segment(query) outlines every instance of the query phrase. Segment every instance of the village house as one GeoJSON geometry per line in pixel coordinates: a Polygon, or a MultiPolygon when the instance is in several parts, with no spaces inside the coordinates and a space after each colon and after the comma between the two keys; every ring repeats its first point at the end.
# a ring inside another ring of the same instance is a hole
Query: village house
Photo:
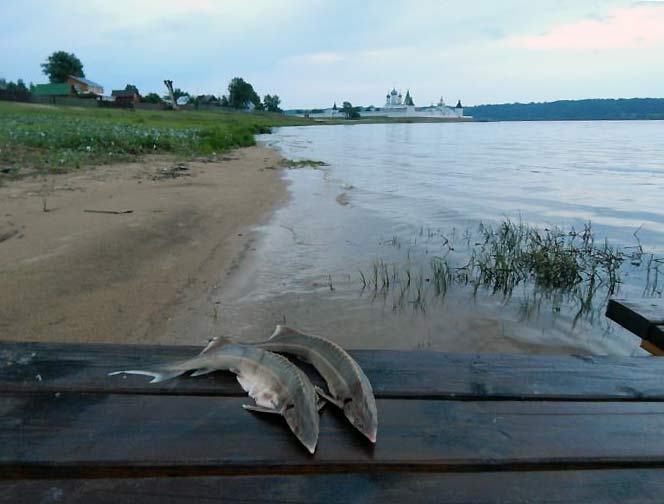
{"type": "Polygon", "coordinates": [[[32,91],[32,94],[37,97],[52,97],[75,96],[76,92],[73,85],[66,83],[49,83],[47,84],[39,84],[35,85],[32,91]]]}
{"type": "Polygon", "coordinates": [[[218,98],[213,95],[197,95],[197,100],[200,105],[212,105],[216,106],[220,105],[220,101],[218,98]]]}
{"type": "Polygon", "coordinates": [[[140,101],[140,94],[138,90],[135,86],[129,85],[125,89],[121,90],[113,90],[111,94],[117,104],[120,105],[132,106],[140,101]]]}
{"type": "Polygon", "coordinates": [[[77,93],[82,94],[89,94],[102,95],[104,91],[103,86],[99,84],[84,78],[70,75],[65,82],[67,84],[73,86],[77,93]]]}

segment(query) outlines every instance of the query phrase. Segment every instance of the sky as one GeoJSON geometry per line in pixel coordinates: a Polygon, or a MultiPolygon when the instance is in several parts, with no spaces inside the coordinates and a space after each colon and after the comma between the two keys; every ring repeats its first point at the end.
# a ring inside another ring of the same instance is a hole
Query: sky
{"type": "Polygon", "coordinates": [[[383,105],[388,89],[410,90],[416,105],[427,105],[443,97],[448,104],[461,100],[465,105],[591,98],[664,97],[664,1],[592,0],[409,0],[365,0],[361,2],[342,0],[104,0],[1,0],[0,5],[0,77],[37,83],[48,82],[39,65],[56,49],[74,53],[83,61],[86,77],[103,85],[106,93],[132,83],[144,94],[153,90],[164,95],[163,79],[172,78],[175,86],[194,94],[225,94],[229,80],[237,75],[252,83],[258,94],[279,94],[284,108],[326,107],[346,100],[356,105],[383,105]]]}

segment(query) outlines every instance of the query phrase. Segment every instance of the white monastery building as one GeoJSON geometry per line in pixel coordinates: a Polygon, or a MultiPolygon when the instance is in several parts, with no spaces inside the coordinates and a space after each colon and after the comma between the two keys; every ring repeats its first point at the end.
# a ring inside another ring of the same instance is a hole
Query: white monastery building
{"type": "MultiPolygon", "coordinates": [[[[457,102],[456,106],[452,107],[447,106],[441,96],[437,105],[431,104],[430,106],[416,107],[408,89],[405,96],[394,88],[387,93],[385,104],[381,107],[374,107],[360,108],[359,113],[363,117],[418,118],[435,118],[453,120],[467,120],[473,117],[463,115],[464,110],[460,100],[457,102]]],[[[308,114],[313,118],[329,118],[342,117],[343,113],[341,109],[337,107],[336,104],[331,108],[325,109],[321,112],[308,114]]]]}

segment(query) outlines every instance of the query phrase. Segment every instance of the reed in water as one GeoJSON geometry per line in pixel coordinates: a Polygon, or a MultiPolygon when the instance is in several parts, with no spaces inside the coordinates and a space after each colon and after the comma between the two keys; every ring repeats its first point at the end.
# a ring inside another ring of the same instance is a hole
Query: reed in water
{"type": "MultiPolygon", "coordinates": [[[[617,294],[622,283],[621,276],[626,267],[639,271],[644,284],[643,294],[652,297],[662,295],[659,279],[664,258],[645,252],[635,231],[636,246],[620,248],[613,246],[605,239],[598,242],[590,223],[584,225],[582,230],[554,228],[540,229],[520,221],[516,222],[507,219],[495,226],[480,224],[476,230],[466,229],[461,235],[455,230],[448,236],[439,231],[421,228],[419,235],[420,245],[428,259],[414,265],[410,251],[417,246],[417,238],[407,252],[403,263],[388,264],[382,259],[375,260],[369,273],[360,272],[361,288],[386,297],[392,292],[394,310],[400,310],[409,304],[423,312],[427,307],[426,297],[443,299],[452,287],[469,287],[475,295],[481,290],[510,300],[518,287],[521,300],[526,315],[547,299],[554,311],[560,311],[562,303],[568,303],[576,307],[575,323],[582,315],[593,315],[598,308],[602,308],[610,296],[617,294]]],[[[385,243],[400,249],[404,244],[396,237],[385,243]]]]}

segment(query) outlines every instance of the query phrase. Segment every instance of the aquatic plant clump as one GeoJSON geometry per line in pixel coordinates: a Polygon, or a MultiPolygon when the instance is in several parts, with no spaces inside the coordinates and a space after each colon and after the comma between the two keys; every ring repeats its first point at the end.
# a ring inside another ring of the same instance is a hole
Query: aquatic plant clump
{"type": "Polygon", "coordinates": [[[519,284],[530,281],[540,288],[570,291],[580,284],[590,282],[606,286],[609,294],[614,293],[620,281],[619,272],[621,264],[626,260],[625,254],[612,247],[605,241],[600,246],[596,246],[591,226],[587,224],[582,232],[553,229],[540,230],[521,223],[515,223],[506,219],[496,229],[480,224],[479,231],[483,241],[472,249],[469,266],[471,270],[468,282],[477,285],[487,287],[507,295],[519,284]]]}
{"type": "Polygon", "coordinates": [[[291,169],[304,168],[308,168],[317,169],[321,167],[328,166],[328,163],[319,160],[305,159],[296,160],[290,159],[283,159],[279,162],[280,166],[291,169]]]}
{"type": "MultiPolygon", "coordinates": [[[[451,287],[471,287],[475,295],[481,289],[510,299],[517,287],[523,288],[525,297],[551,299],[553,309],[558,312],[562,302],[570,302],[578,307],[575,321],[582,315],[591,313],[597,305],[595,301],[599,294],[604,303],[620,290],[622,270],[628,265],[631,269],[645,268],[643,295],[662,296],[662,290],[659,285],[659,269],[664,259],[644,252],[641,246],[621,249],[612,246],[605,240],[597,244],[591,224],[586,224],[581,231],[555,228],[542,230],[521,222],[514,222],[508,219],[495,227],[482,224],[474,231],[467,229],[459,239],[454,229],[451,239],[436,231],[420,232],[420,236],[431,245],[433,238],[438,235],[438,246],[443,250],[422,263],[417,277],[412,273],[415,269],[409,256],[405,265],[387,264],[382,259],[374,262],[370,273],[359,272],[363,288],[385,295],[392,290],[394,295],[393,309],[401,309],[406,302],[420,309],[426,308],[426,298],[422,291],[424,287],[430,297],[443,298],[451,287]],[[457,251],[460,243],[465,245],[465,250],[457,251]]],[[[401,248],[403,242],[395,238],[385,243],[401,248]]]]}

